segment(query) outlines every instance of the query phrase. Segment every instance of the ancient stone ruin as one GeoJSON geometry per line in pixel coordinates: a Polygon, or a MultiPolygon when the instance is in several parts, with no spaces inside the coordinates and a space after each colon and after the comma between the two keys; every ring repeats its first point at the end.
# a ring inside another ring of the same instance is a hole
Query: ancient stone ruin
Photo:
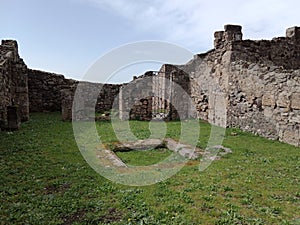
{"type": "Polygon", "coordinates": [[[28,71],[27,67],[23,61],[19,56],[18,51],[18,46],[16,41],[7,40],[3,40],[0,46],[0,110],[0,129],[6,129],[11,130],[18,129],[19,125],[21,121],[27,121],[29,118],[29,110],[28,87],[28,71]]]}
{"type": "MultiPolygon", "coordinates": [[[[215,32],[214,49],[202,54],[198,54],[184,65],[163,65],[159,71],[150,71],[126,84],[95,84],[86,82],[88,86],[86,92],[96,92],[101,86],[101,91],[95,104],[91,102],[84,102],[81,116],[86,117],[84,107],[94,107],[97,113],[109,113],[113,107],[121,119],[132,119],[147,120],[158,119],[171,120],[195,117],[203,119],[213,124],[225,127],[237,127],[245,131],[249,131],[271,139],[276,139],[300,147],[300,27],[294,27],[286,29],[286,36],[275,38],[271,40],[243,40],[242,27],[235,25],[225,25],[224,30],[215,32]],[[174,82],[186,92],[188,97],[174,94],[174,82]],[[132,93],[133,87],[139,87],[140,92],[132,93]],[[160,79],[169,80],[173,82],[165,82],[160,79]],[[191,110],[191,105],[195,106],[195,110],[191,110]],[[142,81],[148,78],[148,82],[142,81]]],[[[63,120],[71,120],[74,95],[79,82],[74,80],[68,79],[61,75],[28,69],[18,54],[17,42],[8,40],[2,42],[0,60],[0,129],[17,129],[20,122],[28,120],[29,112],[61,111],[63,120]]]]}

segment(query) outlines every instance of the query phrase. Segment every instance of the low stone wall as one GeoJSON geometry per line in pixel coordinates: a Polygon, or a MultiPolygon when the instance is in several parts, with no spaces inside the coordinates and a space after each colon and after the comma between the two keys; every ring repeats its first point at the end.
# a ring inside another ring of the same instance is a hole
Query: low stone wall
{"type": "Polygon", "coordinates": [[[118,107],[119,101],[117,98],[119,91],[121,85],[113,84],[105,84],[85,82],[78,82],[61,90],[61,96],[62,120],[73,120],[88,119],[96,115],[90,115],[92,111],[99,113],[110,112],[114,103],[117,109],[118,107]],[[77,112],[72,112],[73,108],[73,104],[77,104],[76,106],[77,112]],[[74,101],[75,95],[77,99],[75,103],[74,101]],[[73,116],[77,116],[74,119],[73,116]]]}
{"type": "Polygon", "coordinates": [[[61,94],[61,90],[72,86],[78,82],[70,79],[66,79],[63,75],[36,70],[31,70],[31,68],[28,72],[29,99],[30,107],[30,112],[61,111],[61,100],[62,102],[61,94]]]}
{"type": "MultiPolygon", "coordinates": [[[[67,93],[73,96],[79,81],[74,80],[70,79],[66,79],[63,75],[51,73],[35,70],[29,70],[28,75],[29,94],[30,110],[32,112],[59,111],[69,111],[65,109],[62,109],[62,105],[67,108],[71,108],[72,106],[67,104],[73,104],[69,101],[74,97],[68,97],[67,93]]],[[[111,109],[115,96],[118,94],[120,85],[110,84],[101,85],[101,91],[99,94],[95,108],[97,112],[101,112],[108,111],[111,109]]],[[[69,118],[70,116],[65,116],[62,118],[69,118]]]]}

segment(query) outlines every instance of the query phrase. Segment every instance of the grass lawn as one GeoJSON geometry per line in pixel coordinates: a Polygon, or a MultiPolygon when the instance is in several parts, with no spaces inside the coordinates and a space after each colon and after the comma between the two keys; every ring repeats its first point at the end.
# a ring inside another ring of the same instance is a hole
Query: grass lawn
{"type": "Polygon", "coordinates": [[[168,149],[164,148],[161,148],[157,149],[153,149],[145,151],[141,151],[121,152],[117,152],[116,155],[125,163],[129,165],[136,166],[145,166],[155,164],[159,162],[163,159],[171,155],[172,151],[168,149]]]}
{"type": "MultiPolygon", "coordinates": [[[[232,153],[225,156],[220,161],[214,161],[204,172],[198,172],[199,161],[193,160],[188,162],[182,170],[170,179],[154,185],[141,187],[131,187],[114,183],[104,178],[97,173],[86,163],[77,147],[73,134],[71,122],[62,122],[59,113],[32,114],[29,122],[23,123],[21,129],[15,132],[0,132],[0,181],[0,224],[186,224],[300,224],[300,148],[269,140],[234,129],[227,130],[223,145],[232,149],[232,153]],[[234,131],[236,136],[229,135],[234,131]]],[[[146,152],[123,152],[118,154],[126,163],[134,165],[147,165],[155,163],[171,153],[165,149],[159,149],[146,152]]],[[[102,142],[107,143],[117,141],[110,122],[96,122],[102,142]]],[[[147,138],[150,134],[147,122],[131,121],[131,128],[139,138],[147,138]]],[[[167,127],[167,136],[178,140],[180,133],[180,122],[168,122],[167,127]]],[[[198,147],[204,147],[210,133],[210,128],[209,124],[201,122],[201,129],[198,147]]]]}

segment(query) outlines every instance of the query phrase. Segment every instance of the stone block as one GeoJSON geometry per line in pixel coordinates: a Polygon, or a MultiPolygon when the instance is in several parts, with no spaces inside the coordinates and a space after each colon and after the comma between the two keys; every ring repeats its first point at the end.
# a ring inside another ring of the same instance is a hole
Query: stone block
{"type": "Polygon", "coordinates": [[[275,98],[274,94],[270,93],[265,93],[262,98],[262,105],[265,106],[273,106],[271,107],[275,106],[275,98]]]}
{"type": "Polygon", "coordinates": [[[286,37],[289,38],[293,39],[297,41],[300,41],[300,27],[295,26],[295,27],[288,28],[286,31],[286,37]]]}
{"type": "Polygon", "coordinates": [[[300,109],[300,93],[293,93],[291,96],[291,108],[294,109],[300,109]]]}
{"type": "Polygon", "coordinates": [[[277,103],[277,106],[285,108],[288,108],[290,104],[289,96],[287,95],[290,95],[286,92],[283,92],[279,93],[276,103],[277,103]]]}
{"type": "Polygon", "coordinates": [[[224,35],[224,31],[218,31],[214,33],[214,38],[215,36],[214,43],[214,47],[216,48],[220,47],[224,40],[223,39],[224,35]]]}
{"type": "Polygon", "coordinates": [[[232,32],[241,32],[242,30],[242,26],[238,25],[234,25],[228,24],[223,26],[225,27],[224,28],[225,32],[231,31],[232,32]]]}
{"type": "Polygon", "coordinates": [[[283,134],[281,139],[279,140],[281,141],[295,146],[299,146],[300,142],[299,144],[299,128],[297,129],[293,128],[295,127],[289,126],[288,128],[283,131],[283,134]]]}
{"type": "Polygon", "coordinates": [[[275,110],[271,107],[266,107],[264,110],[264,116],[269,119],[272,118],[273,114],[273,110],[275,110]]]}
{"type": "Polygon", "coordinates": [[[225,25],[224,27],[225,31],[224,36],[226,42],[231,41],[238,41],[242,40],[242,31],[241,33],[242,27],[238,25],[225,25]]]}

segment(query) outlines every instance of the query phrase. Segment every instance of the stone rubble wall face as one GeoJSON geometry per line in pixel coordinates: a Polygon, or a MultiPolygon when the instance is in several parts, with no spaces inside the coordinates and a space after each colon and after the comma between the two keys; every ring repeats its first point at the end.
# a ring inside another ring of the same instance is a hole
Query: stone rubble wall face
{"type": "MultiPolygon", "coordinates": [[[[88,83],[85,93],[89,96],[102,86],[102,91],[98,95],[96,103],[87,99],[81,99],[78,104],[82,104],[82,109],[95,107],[97,112],[109,111],[115,102],[121,119],[129,119],[152,120],[153,110],[170,111],[169,119],[174,120],[179,119],[178,112],[183,113],[185,118],[193,116],[206,120],[215,125],[226,127],[238,127],[244,130],[272,139],[276,139],[300,147],[300,29],[296,27],[287,29],[287,37],[275,38],[269,41],[264,40],[258,41],[242,40],[241,26],[227,25],[225,31],[215,32],[215,48],[203,54],[195,55],[193,59],[186,64],[178,66],[165,64],[158,73],[148,72],[127,84],[98,84],[88,83]],[[182,96],[176,92],[170,95],[170,87],[164,82],[156,82],[158,77],[168,79],[180,85],[192,99],[197,111],[197,115],[190,115],[189,108],[182,96]],[[177,110],[170,104],[170,100],[180,106],[177,110]],[[153,98],[153,91],[159,91],[160,96],[153,98]],[[139,82],[144,78],[150,78],[151,82],[139,82]],[[133,102],[133,107],[127,107],[133,102]]],[[[28,88],[27,84],[27,68],[18,55],[16,42],[6,42],[0,49],[1,56],[0,65],[0,96],[3,100],[0,104],[0,123],[5,124],[6,107],[13,104],[19,105],[23,120],[28,119],[28,103],[32,112],[55,111],[62,111],[63,120],[72,120],[72,107],[74,96],[78,81],[67,79],[60,75],[33,70],[28,70],[28,88]]],[[[84,111],[82,116],[87,116],[84,111]]]]}
{"type": "Polygon", "coordinates": [[[180,119],[181,114],[181,119],[185,119],[189,117],[188,99],[184,99],[185,96],[182,95],[182,90],[177,88],[180,87],[190,96],[190,84],[189,75],[185,73],[177,66],[168,64],[164,64],[161,68],[156,76],[153,77],[153,89],[159,97],[154,98],[153,109],[164,112],[167,116],[166,120],[176,120],[180,119]]]}
{"type": "Polygon", "coordinates": [[[191,84],[190,90],[192,99],[197,110],[197,114],[198,118],[200,118],[220,126],[226,126],[226,117],[222,118],[223,115],[226,115],[227,108],[225,104],[228,104],[221,100],[225,98],[227,92],[229,75],[228,70],[228,65],[230,61],[231,56],[226,50],[222,49],[217,49],[208,53],[194,56],[194,59],[189,62],[183,66],[183,70],[188,72],[190,74],[191,84]]]}
{"type": "Polygon", "coordinates": [[[191,115],[192,113],[189,106],[189,97],[191,92],[190,88],[191,84],[189,75],[182,70],[177,66],[168,64],[164,64],[158,72],[159,73],[148,72],[144,75],[136,78],[128,84],[123,85],[121,103],[121,115],[121,119],[152,120],[156,113],[161,113],[166,114],[161,119],[173,120],[184,119],[192,117],[196,117],[196,115],[191,115]],[[132,106],[128,117],[128,110],[132,104],[132,106]],[[186,92],[186,95],[183,95],[182,91],[186,92]],[[148,80],[143,80],[144,77],[148,80]]]}
{"type": "Polygon", "coordinates": [[[264,40],[256,41],[250,40],[236,41],[232,43],[227,44],[225,47],[227,51],[231,51],[238,54],[232,54],[232,61],[242,60],[251,63],[260,63],[266,64],[270,66],[281,66],[287,69],[300,69],[300,43],[295,43],[290,39],[282,37],[283,38],[275,38],[272,40],[264,40]]]}
{"type": "Polygon", "coordinates": [[[77,104],[76,107],[79,111],[78,112],[74,112],[77,118],[73,119],[77,120],[91,117],[90,112],[94,111],[98,113],[110,112],[114,104],[117,109],[119,104],[118,95],[121,85],[115,84],[105,84],[85,82],[77,82],[70,86],[65,86],[61,91],[61,100],[62,120],[72,120],[72,115],[73,103],[77,104]],[[74,103],[74,96],[78,96],[76,103],[74,103]],[[78,85],[81,85],[79,89],[77,89],[78,85]],[[96,99],[93,97],[96,96],[96,99]]]}
{"type": "Polygon", "coordinates": [[[233,127],[238,127],[242,129],[271,139],[275,139],[298,146],[300,146],[300,138],[299,134],[300,120],[300,70],[285,70],[281,68],[270,68],[269,66],[254,64],[248,64],[248,62],[241,61],[232,63],[231,69],[232,69],[229,85],[228,94],[229,99],[228,116],[228,126],[233,127]]]}
{"type": "Polygon", "coordinates": [[[248,131],[272,139],[276,139],[296,146],[300,146],[300,112],[299,110],[300,98],[299,90],[300,86],[300,50],[299,39],[287,38],[276,38],[270,41],[261,40],[263,41],[238,40],[226,42],[224,39],[224,32],[217,32],[215,35],[215,44],[216,48],[204,54],[195,55],[194,59],[182,66],[183,70],[189,73],[191,81],[191,96],[197,109],[198,117],[208,121],[213,124],[230,127],[238,127],[245,131],[248,131]],[[222,117],[222,111],[226,118],[222,117]]]}
{"type": "Polygon", "coordinates": [[[21,121],[27,121],[29,118],[28,90],[27,79],[27,67],[23,61],[18,54],[18,47],[16,41],[2,41],[2,43],[0,46],[0,100],[0,129],[6,129],[8,125],[7,116],[7,107],[12,106],[17,106],[18,115],[21,121]]]}
{"type": "Polygon", "coordinates": [[[136,78],[128,84],[123,84],[120,90],[119,101],[119,106],[115,108],[119,110],[119,118],[123,120],[133,119],[140,120],[152,120],[152,98],[153,78],[152,74],[145,74],[144,76],[140,76],[136,78]]]}
{"type": "Polygon", "coordinates": [[[29,96],[30,108],[30,112],[46,112],[61,111],[61,91],[62,89],[70,87],[77,82],[74,80],[67,79],[62,75],[51,73],[35,70],[29,70],[28,74],[29,96]]]}
{"type": "Polygon", "coordinates": [[[249,131],[271,139],[276,139],[296,146],[300,146],[300,113],[299,109],[300,95],[300,43],[298,40],[289,38],[276,38],[270,41],[248,41],[250,40],[234,42],[227,45],[226,49],[231,56],[230,63],[228,86],[228,97],[227,126],[232,127],[238,127],[245,131],[249,131]]]}
{"type": "MultiPolygon", "coordinates": [[[[47,112],[60,111],[69,112],[68,116],[66,115],[62,117],[67,118],[71,118],[70,110],[67,110],[72,108],[73,98],[76,88],[79,82],[71,79],[67,79],[62,75],[51,73],[35,70],[29,70],[28,76],[30,108],[30,112],[47,112]],[[68,98],[67,93],[72,96],[68,98]]],[[[100,112],[109,111],[111,108],[115,98],[119,91],[120,85],[110,84],[106,84],[98,86],[99,92],[101,86],[102,88],[96,101],[95,108],[96,112],[100,112]]]]}

